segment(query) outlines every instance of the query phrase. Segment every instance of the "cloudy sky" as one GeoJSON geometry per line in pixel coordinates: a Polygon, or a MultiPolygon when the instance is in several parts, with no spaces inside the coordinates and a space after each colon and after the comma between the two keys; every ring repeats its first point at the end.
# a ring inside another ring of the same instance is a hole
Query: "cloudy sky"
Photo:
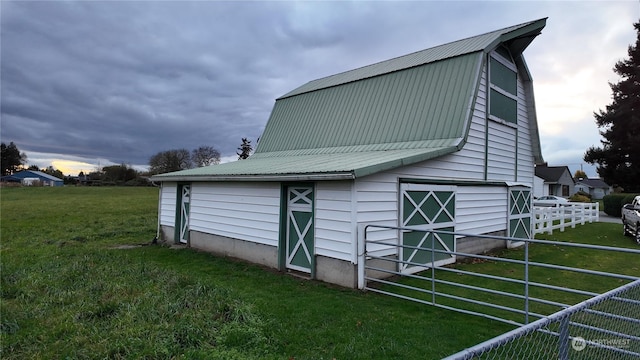
{"type": "Polygon", "coordinates": [[[627,56],[627,47],[637,38],[632,24],[640,18],[640,1],[525,2],[481,1],[377,1],[327,2],[262,1],[232,2],[210,1],[4,1],[0,2],[1,112],[0,136],[3,143],[13,142],[28,155],[28,164],[44,167],[51,165],[70,175],[108,165],[124,163],[143,170],[152,154],[171,149],[192,149],[204,145],[216,147],[227,161],[233,159],[243,136],[255,140],[263,131],[276,98],[308,81],[449,42],[547,16],[547,27],[524,53],[533,77],[543,156],[550,165],[568,165],[573,172],[582,166],[589,176],[596,176],[595,168],[582,162],[584,151],[601,140],[592,113],[610,104],[611,94],[607,82],[619,80],[612,70],[614,63],[627,56]]]}

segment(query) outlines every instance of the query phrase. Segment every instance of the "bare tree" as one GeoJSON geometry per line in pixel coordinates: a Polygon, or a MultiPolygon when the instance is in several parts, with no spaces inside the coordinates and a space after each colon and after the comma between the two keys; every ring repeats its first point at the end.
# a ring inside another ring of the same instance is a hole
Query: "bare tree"
{"type": "Polygon", "coordinates": [[[216,165],[220,163],[220,158],[221,156],[218,150],[213,147],[209,146],[200,146],[200,147],[192,151],[191,158],[193,163],[196,167],[200,167],[212,165],[216,165]]]}
{"type": "Polygon", "coordinates": [[[175,149],[172,150],[160,152],[152,156],[149,161],[150,169],[150,174],[156,174],[177,171],[193,168],[193,164],[190,152],[185,149],[175,149]]]}

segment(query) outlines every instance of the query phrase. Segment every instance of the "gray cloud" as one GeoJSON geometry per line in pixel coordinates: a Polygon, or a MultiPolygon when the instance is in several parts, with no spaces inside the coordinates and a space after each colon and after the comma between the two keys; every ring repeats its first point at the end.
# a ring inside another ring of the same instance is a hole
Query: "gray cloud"
{"type": "MultiPolygon", "coordinates": [[[[572,35],[587,39],[593,31],[576,27],[576,23],[583,27],[585,18],[596,16],[605,5],[591,4],[456,2],[169,2],[162,1],[128,2],[86,1],[24,2],[2,1],[1,6],[1,83],[2,141],[14,141],[22,151],[65,155],[70,157],[145,165],[151,155],[164,150],[212,145],[225,156],[233,156],[242,136],[255,139],[261,135],[275,99],[296,87],[314,79],[476,34],[550,15],[549,28],[527,55],[535,80],[538,61],[545,66],[539,70],[544,82],[558,75],[550,64],[560,61],[562,70],[576,66],[548,56],[552,46],[556,52],[562,43],[580,47],[583,41],[569,42],[572,35]],[[563,25],[569,9],[578,14],[570,27],[563,25]]],[[[629,8],[629,3],[619,3],[615,8],[607,4],[607,17],[629,8]]],[[[624,41],[623,48],[633,40],[612,35],[608,38],[624,41]]],[[[602,26],[611,22],[608,18],[598,18],[596,22],[602,26]]],[[[632,33],[631,21],[624,26],[632,33]]]]}

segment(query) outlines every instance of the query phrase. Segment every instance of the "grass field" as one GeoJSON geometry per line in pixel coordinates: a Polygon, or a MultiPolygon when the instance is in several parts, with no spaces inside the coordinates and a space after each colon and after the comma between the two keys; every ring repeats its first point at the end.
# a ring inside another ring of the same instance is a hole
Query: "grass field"
{"type": "MultiPolygon", "coordinates": [[[[365,293],[283,275],[261,267],[188,249],[177,250],[152,245],[121,249],[117,246],[147,244],[156,234],[157,188],[113,188],[64,187],[60,188],[0,188],[1,279],[0,298],[1,359],[104,358],[290,359],[437,359],[498,335],[513,328],[505,324],[372,293],[365,293]]],[[[552,235],[566,240],[609,242],[632,246],[615,224],[592,224],[552,235]]],[[[591,262],[580,255],[564,257],[568,253],[559,253],[562,261],[594,266],[620,268],[626,272],[639,273],[636,267],[606,258],[591,262]]]]}

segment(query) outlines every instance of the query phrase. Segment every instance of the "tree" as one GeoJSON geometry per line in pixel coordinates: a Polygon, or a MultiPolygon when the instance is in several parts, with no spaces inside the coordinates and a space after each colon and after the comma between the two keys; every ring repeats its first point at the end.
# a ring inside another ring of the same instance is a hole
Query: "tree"
{"type": "Polygon", "coordinates": [[[196,167],[200,167],[212,165],[216,165],[220,163],[220,155],[219,151],[214,148],[210,146],[201,146],[197,149],[193,149],[191,157],[193,163],[196,167]]]}
{"type": "Polygon", "coordinates": [[[586,179],[588,178],[586,174],[583,170],[576,170],[575,174],[574,175],[574,179],[586,179]]]}
{"type": "Polygon", "coordinates": [[[102,170],[103,175],[102,176],[103,181],[110,183],[121,184],[125,183],[136,178],[138,173],[133,169],[125,164],[120,165],[115,165],[103,167],[102,170]]]}
{"type": "Polygon", "coordinates": [[[584,160],[591,164],[598,164],[597,169],[599,175],[609,184],[621,187],[627,192],[640,192],[640,22],[634,24],[637,34],[636,44],[628,47],[628,59],[618,61],[612,70],[623,78],[617,83],[609,85],[612,91],[612,103],[606,106],[606,110],[594,113],[596,123],[600,129],[600,134],[605,138],[601,141],[602,147],[591,146],[585,153],[584,160]]]}
{"type": "Polygon", "coordinates": [[[64,179],[64,174],[59,170],[52,167],[54,166],[50,166],[45,169],[42,169],[41,171],[49,175],[56,177],[60,179],[64,179]]]}
{"type": "Polygon", "coordinates": [[[253,148],[251,144],[251,141],[246,138],[242,138],[242,143],[239,148],[238,147],[239,152],[237,152],[238,158],[238,160],[243,160],[248,158],[251,154],[253,150],[253,148]]]}
{"type": "Polygon", "coordinates": [[[193,164],[189,150],[183,149],[175,149],[172,150],[160,152],[152,156],[149,161],[150,169],[150,174],[156,174],[177,171],[193,168],[193,164]]]}
{"type": "Polygon", "coordinates": [[[20,152],[16,145],[12,142],[10,142],[9,145],[2,143],[0,145],[0,152],[1,175],[3,176],[12,174],[16,171],[26,162],[27,158],[26,154],[20,152]]]}

